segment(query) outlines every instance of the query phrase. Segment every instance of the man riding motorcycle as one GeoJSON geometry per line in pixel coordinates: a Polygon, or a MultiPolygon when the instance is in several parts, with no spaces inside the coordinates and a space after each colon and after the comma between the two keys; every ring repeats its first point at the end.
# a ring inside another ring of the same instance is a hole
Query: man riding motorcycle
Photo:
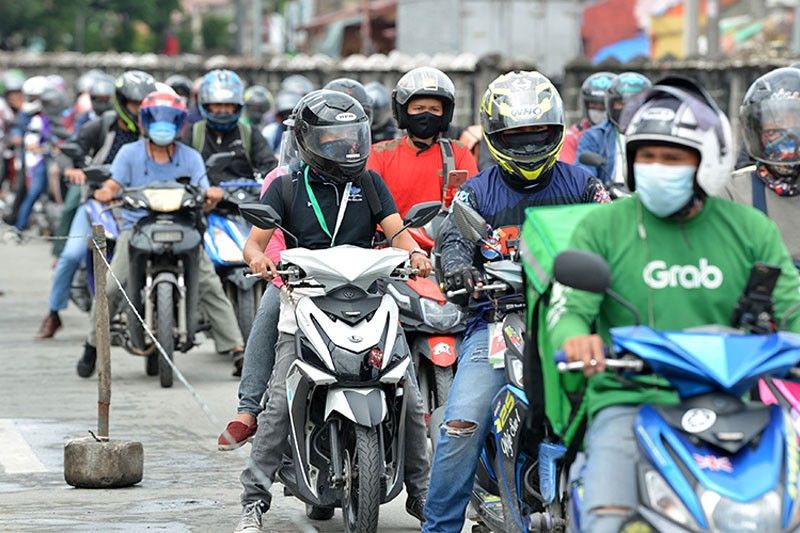
{"type": "Polygon", "coordinates": [[[586,78],[581,87],[581,105],[583,113],[582,119],[568,128],[559,160],[571,164],[575,163],[579,141],[585,132],[590,128],[607,120],[606,105],[606,91],[617,76],[611,72],[598,72],[586,78]]]}
{"type": "MultiPolygon", "coordinates": [[[[350,244],[363,247],[371,246],[376,225],[380,225],[387,236],[399,233],[393,245],[408,250],[412,267],[420,269],[420,275],[427,276],[431,270],[431,263],[406,231],[400,232],[403,224],[388,190],[379,175],[365,170],[370,143],[368,118],[358,102],[348,95],[331,91],[319,91],[308,95],[295,109],[295,125],[287,134],[295,137],[300,161],[289,169],[289,174],[274,180],[262,199],[262,203],[271,206],[281,218],[281,225],[298,238],[298,243],[286,234],[287,246],[323,250],[333,245],[350,244]],[[361,187],[359,192],[350,191],[354,184],[361,187]],[[292,192],[286,196],[287,184],[292,192]]],[[[281,463],[281,452],[289,430],[288,400],[285,382],[288,370],[295,357],[294,334],[297,328],[294,319],[294,307],[288,294],[282,293],[279,334],[267,408],[258,416],[258,428],[254,438],[249,465],[241,475],[243,514],[235,532],[250,533],[262,530],[262,514],[271,506],[270,483],[264,483],[264,476],[271,483],[281,463]]],[[[406,419],[406,452],[405,479],[409,498],[406,503],[407,511],[420,519],[425,496],[428,470],[425,429],[421,401],[413,374],[410,370],[406,378],[414,397],[409,403],[406,419]]],[[[274,230],[252,228],[245,249],[245,257],[253,271],[269,279],[276,274],[276,266],[264,253],[274,230]]]]}
{"type": "MultiPolygon", "coordinates": [[[[728,183],[735,158],[729,121],[706,92],[687,79],[667,78],[650,90],[626,130],[627,186],[637,194],[590,213],[577,225],[569,247],[599,253],[610,265],[611,289],[636,307],[648,326],[661,330],[677,330],[711,324],[729,324],[739,297],[743,294],[752,266],[759,261],[782,268],[774,293],[774,307],[777,317],[800,300],[800,279],[773,223],[754,209],[715,197],[728,183]]],[[[636,467],[639,454],[633,427],[639,404],[675,403],[678,398],[665,380],[652,376],[620,376],[605,372],[604,345],[609,345],[608,328],[633,324],[631,313],[606,295],[572,290],[556,284],[547,323],[552,345],[563,349],[569,361],[583,361],[588,382],[583,402],[588,409],[589,423],[584,443],[587,460],[584,471],[581,529],[595,533],[618,532],[636,510],[639,499],[636,467]]],[[[789,320],[789,331],[800,331],[800,317],[796,314],[789,320]]]]}
{"type": "MultiPolygon", "coordinates": [[[[177,135],[186,119],[186,107],[181,98],[175,94],[155,92],[146,97],[139,110],[139,119],[145,138],[122,147],[112,162],[111,177],[93,194],[96,200],[109,204],[124,188],[141,187],[155,182],[176,181],[178,177],[189,176],[192,183],[205,190],[205,210],[210,210],[223,196],[221,189],[209,186],[202,158],[198,152],[177,141],[177,135]]],[[[198,281],[201,306],[205,309],[212,327],[211,331],[218,352],[243,352],[243,344],[231,304],[226,298],[219,279],[207,255],[200,252],[198,281]]],[[[133,226],[148,213],[143,210],[124,209],[119,237],[111,263],[111,270],[124,285],[128,277],[129,263],[128,244],[133,226]]],[[[83,354],[76,366],[80,377],[90,377],[94,371],[96,360],[95,306],[91,312],[90,327],[83,354]]],[[[114,309],[121,295],[116,283],[109,273],[106,292],[109,300],[109,308],[114,309]]]]}
{"type": "Polygon", "coordinates": [[[243,121],[248,124],[255,130],[260,132],[267,124],[267,115],[272,109],[274,99],[271,92],[261,85],[252,85],[245,90],[244,95],[244,100],[243,121]]]}
{"type": "MultiPolygon", "coordinates": [[[[480,113],[481,124],[486,144],[497,163],[480,173],[463,185],[456,198],[476,210],[496,232],[514,238],[523,222],[525,210],[532,206],[603,202],[609,202],[608,194],[598,180],[584,171],[557,160],[564,138],[565,127],[561,97],[549,79],[537,72],[513,72],[499,77],[491,83],[483,97],[480,113]]],[[[432,468],[430,491],[425,510],[426,522],[422,531],[452,533],[461,531],[480,452],[489,430],[492,398],[505,383],[504,370],[492,368],[488,360],[487,322],[480,313],[472,317],[459,351],[457,372],[449,396],[432,468]]],[[[441,264],[446,290],[470,289],[483,283],[476,244],[460,234],[450,215],[446,221],[437,247],[441,250],[441,264]]]]}

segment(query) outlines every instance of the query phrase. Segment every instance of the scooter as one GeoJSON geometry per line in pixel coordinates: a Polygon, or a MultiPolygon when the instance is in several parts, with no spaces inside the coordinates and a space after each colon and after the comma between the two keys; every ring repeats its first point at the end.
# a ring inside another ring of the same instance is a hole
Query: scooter
{"type": "MultiPolygon", "coordinates": [[[[377,532],[379,505],[390,501],[402,491],[405,439],[406,387],[405,376],[411,360],[399,326],[397,306],[392,296],[369,293],[371,286],[379,279],[388,277],[405,279],[416,272],[407,267],[408,252],[392,248],[366,249],[343,245],[321,250],[294,248],[282,252],[279,273],[292,293],[301,288],[317,289],[313,296],[298,297],[295,313],[298,327],[295,337],[297,358],[290,367],[286,381],[290,416],[290,451],[277,475],[289,492],[306,503],[309,516],[315,519],[331,519],[335,507],[342,507],[346,532],[377,532]]],[[[271,207],[259,204],[240,205],[241,214],[254,225],[263,228],[279,227],[279,217],[271,207]]],[[[420,225],[437,213],[437,204],[416,206],[406,215],[406,226],[420,225]]]]}

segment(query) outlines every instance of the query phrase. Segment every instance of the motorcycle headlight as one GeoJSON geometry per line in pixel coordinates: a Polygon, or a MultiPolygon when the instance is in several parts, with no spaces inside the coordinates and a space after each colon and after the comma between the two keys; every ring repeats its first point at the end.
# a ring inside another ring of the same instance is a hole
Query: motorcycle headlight
{"type": "Polygon", "coordinates": [[[507,380],[513,385],[523,390],[523,361],[518,358],[513,354],[512,350],[506,349],[505,352],[505,365],[507,380]]]}
{"type": "Polygon", "coordinates": [[[672,521],[689,529],[694,529],[699,527],[691,514],[677,495],[657,471],[651,469],[646,472],[644,476],[645,486],[650,508],[672,521]]]}
{"type": "Polygon", "coordinates": [[[769,492],[759,499],[751,502],[744,503],[736,502],[724,497],[713,491],[703,490],[700,494],[700,501],[706,516],[710,517],[709,529],[723,533],[769,531],[782,531],[781,511],[782,507],[781,498],[776,492],[769,492]]]}
{"type": "Polygon", "coordinates": [[[429,326],[440,331],[446,331],[458,325],[462,319],[462,313],[458,306],[450,302],[440,304],[432,300],[425,298],[420,299],[423,319],[429,326]]]}

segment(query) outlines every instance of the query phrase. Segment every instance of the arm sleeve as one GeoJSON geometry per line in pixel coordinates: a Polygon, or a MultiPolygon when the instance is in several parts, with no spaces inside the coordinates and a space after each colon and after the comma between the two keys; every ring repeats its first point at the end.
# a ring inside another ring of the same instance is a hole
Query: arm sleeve
{"type": "Polygon", "coordinates": [[[261,198],[261,203],[272,207],[278,214],[282,222],[285,220],[285,215],[284,204],[282,196],[282,184],[284,179],[292,179],[288,176],[281,176],[273,180],[261,198]]]}
{"type": "Polygon", "coordinates": [[[132,170],[131,159],[134,154],[133,147],[139,143],[135,143],[124,146],[118,151],[111,164],[111,173],[112,179],[120,185],[124,189],[130,187],[132,180],[132,170]]]}
{"type": "MultiPolygon", "coordinates": [[[[473,258],[475,250],[475,244],[464,237],[455,225],[451,211],[445,219],[436,246],[440,254],[442,273],[446,276],[469,267],[473,264],[473,258]]],[[[461,187],[456,197],[460,201],[464,202],[475,210],[479,211],[477,196],[474,190],[467,185],[461,187]]]]}
{"type": "Polygon", "coordinates": [[[398,212],[396,205],[392,196],[382,177],[376,172],[369,172],[374,184],[374,186],[381,203],[381,211],[376,218],[378,223],[387,217],[398,212]]]}
{"type": "MultiPolygon", "coordinates": [[[[756,255],[752,260],[781,267],[781,273],[773,292],[774,314],[779,327],[783,319],[783,314],[793,306],[800,303],[800,276],[782,239],[775,223],[759,213],[757,219],[759,223],[753,225],[752,242],[760,244],[756,249],[756,255]]],[[[800,309],[788,316],[786,330],[796,333],[800,333],[800,309]]]]}
{"type": "Polygon", "coordinates": [[[580,163],[580,155],[584,152],[591,152],[600,153],[594,138],[594,132],[590,129],[585,132],[578,143],[574,161],[575,166],[584,170],[596,178],[598,178],[598,171],[597,167],[585,165],[580,163]]]}
{"type": "Polygon", "coordinates": [[[259,130],[255,128],[251,128],[251,158],[253,170],[261,173],[266,174],[278,165],[273,151],[259,130]]]}

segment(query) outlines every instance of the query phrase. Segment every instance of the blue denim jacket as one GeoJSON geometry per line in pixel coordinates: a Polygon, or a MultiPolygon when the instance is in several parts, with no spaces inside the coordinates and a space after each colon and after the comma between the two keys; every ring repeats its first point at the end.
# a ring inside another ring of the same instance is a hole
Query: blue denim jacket
{"type": "Polygon", "coordinates": [[[617,131],[616,126],[607,120],[585,131],[579,142],[576,154],[575,165],[587,171],[593,176],[597,177],[604,185],[613,181],[615,175],[616,153],[617,131]],[[601,167],[588,166],[580,163],[580,155],[584,152],[594,152],[602,156],[606,159],[606,163],[601,167]]]}

